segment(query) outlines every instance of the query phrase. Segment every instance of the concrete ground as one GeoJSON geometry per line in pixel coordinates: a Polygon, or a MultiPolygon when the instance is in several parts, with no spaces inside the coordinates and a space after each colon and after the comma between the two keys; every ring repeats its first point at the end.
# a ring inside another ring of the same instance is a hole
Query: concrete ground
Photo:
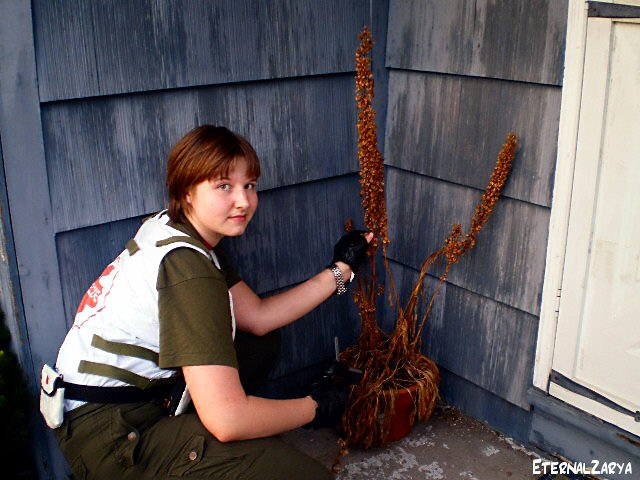
{"type": "MultiPolygon", "coordinates": [[[[439,405],[429,422],[416,425],[411,435],[384,447],[366,451],[352,450],[341,462],[341,470],[337,478],[341,480],[377,479],[384,480],[442,479],[449,480],[495,480],[506,479],[513,480],[534,479],[540,476],[532,474],[532,460],[540,457],[507,438],[503,437],[483,424],[465,416],[453,408],[439,405]]],[[[299,429],[283,435],[283,439],[331,468],[339,450],[336,433],[329,429],[316,431],[299,429]]]]}

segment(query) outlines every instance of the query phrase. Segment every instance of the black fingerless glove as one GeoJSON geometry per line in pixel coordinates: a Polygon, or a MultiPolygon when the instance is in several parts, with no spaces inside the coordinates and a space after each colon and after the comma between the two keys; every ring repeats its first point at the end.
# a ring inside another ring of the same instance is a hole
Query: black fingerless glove
{"type": "Polygon", "coordinates": [[[336,244],[334,248],[334,255],[331,263],[335,263],[339,261],[343,262],[350,266],[353,272],[356,273],[360,265],[366,260],[367,252],[369,245],[364,235],[367,232],[360,230],[354,230],[342,236],[336,244]]]}
{"type": "Polygon", "coordinates": [[[345,410],[348,398],[348,386],[343,385],[337,386],[327,386],[313,390],[310,395],[318,404],[315,417],[311,423],[305,426],[312,427],[316,430],[320,428],[336,427],[340,421],[345,410]]]}
{"type": "Polygon", "coordinates": [[[349,394],[349,386],[358,384],[364,379],[364,372],[354,368],[350,368],[347,364],[333,360],[327,364],[322,373],[314,379],[309,388],[309,394],[318,404],[314,420],[304,427],[312,427],[315,429],[327,427],[335,427],[339,422],[345,410],[349,394]]]}

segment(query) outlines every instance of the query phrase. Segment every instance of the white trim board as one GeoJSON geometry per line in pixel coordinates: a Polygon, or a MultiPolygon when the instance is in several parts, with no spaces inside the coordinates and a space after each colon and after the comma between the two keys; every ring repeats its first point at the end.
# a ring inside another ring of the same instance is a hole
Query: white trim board
{"type": "Polygon", "coordinates": [[[548,391],[548,379],[551,372],[557,325],[557,314],[559,303],[559,293],[562,283],[568,226],[578,129],[582,87],[587,24],[587,0],[569,0],[561,109],[559,125],[558,150],[551,210],[544,281],[534,371],[533,385],[544,391],[548,391]]]}

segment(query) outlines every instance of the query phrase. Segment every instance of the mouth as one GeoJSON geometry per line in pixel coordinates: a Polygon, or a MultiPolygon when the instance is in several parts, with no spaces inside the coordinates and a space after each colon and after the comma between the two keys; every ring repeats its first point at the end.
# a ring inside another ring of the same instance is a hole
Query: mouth
{"type": "Polygon", "coordinates": [[[246,213],[245,215],[240,215],[230,216],[229,219],[230,221],[240,223],[246,222],[247,218],[247,217],[246,213]]]}

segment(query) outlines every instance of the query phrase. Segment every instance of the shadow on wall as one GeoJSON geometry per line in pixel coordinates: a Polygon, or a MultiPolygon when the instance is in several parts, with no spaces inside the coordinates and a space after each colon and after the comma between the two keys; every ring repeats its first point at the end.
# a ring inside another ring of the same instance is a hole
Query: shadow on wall
{"type": "Polygon", "coordinates": [[[0,309],[0,464],[2,468],[4,478],[27,479],[37,479],[38,477],[31,449],[29,443],[29,416],[36,412],[36,400],[29,395],[25,378],[15,354],[10,350],[11,338],[10,333],[5,324],[5,313],[0,309]]]}

